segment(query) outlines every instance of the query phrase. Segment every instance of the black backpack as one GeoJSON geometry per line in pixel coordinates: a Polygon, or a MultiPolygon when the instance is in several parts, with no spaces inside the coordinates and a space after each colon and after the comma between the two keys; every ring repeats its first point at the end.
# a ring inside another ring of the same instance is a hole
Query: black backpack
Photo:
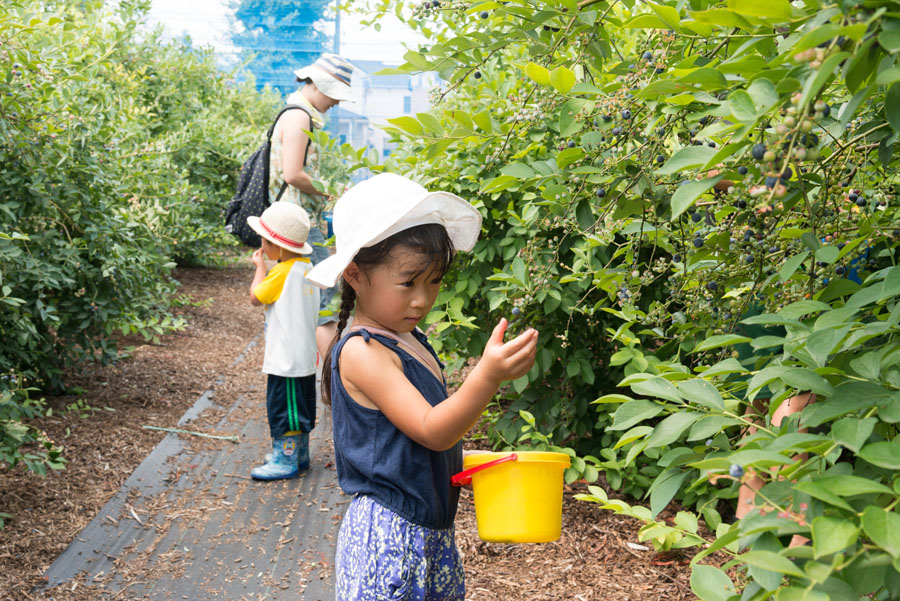
{"type": "MultiPolygon", "coordinates": [[[[269,163],[272,135],[278,120],[284,112],[293,109],[299,109],[309,114],[307,110],[300,106],[290,105],[281,110],[268,130],[265,142],[243,163],[239,177],[236,193],[227,207],[225,221],[225,230],[238,238],[244,245],[254,248],[260,247],[261,241],[260,236],[246,223],[249,216],[260,216],[269,205],[268,195],[269,163]]],[[[288,184],[284,181],[275,200],[280,200],[288,184]]],[[[312,130],[312,119],[310,114],[310,132],[312,130]]]]}

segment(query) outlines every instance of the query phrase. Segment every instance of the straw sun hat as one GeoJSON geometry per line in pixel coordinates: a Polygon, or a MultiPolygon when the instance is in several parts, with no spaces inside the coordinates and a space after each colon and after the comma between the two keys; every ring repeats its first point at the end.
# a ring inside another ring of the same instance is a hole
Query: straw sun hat
{"type": "Polygon", "coordinates": [[[264,211],[260,217],[253,216],[247,217],[247,224],[259,235],[273,244],[292,252],[306,255],[312,253],[312,248],[307,242],[310,226],[310,222],[306,211],[297,205],[287,202],[279,201],[272,204],[264,211]]]}
{"type": "Polygon", "coordinates": [[[313,64],[294,71],[298,81],[312,81],[321,92],[330,98],[340,101],[352,100],[351,86],[352,64],[342,57],[336,54],[324,53],[313,64]]]}
{"type": "Polygon", "coordinates": [[[361,248],[372,246],[398,232],[415,226],[436,223],[445,227],[456,250],[469,251],[474,247],[481,230],[481,215],[470,203],[452,193],[441,191],[430,192],[418,183],[397,174],[381,173],[354,186],[338,200],[333,212],[333,225],[336,241],[336,252],[313,268],[307,275],[307,279],[321,288],[333,287],[361,248]]]}

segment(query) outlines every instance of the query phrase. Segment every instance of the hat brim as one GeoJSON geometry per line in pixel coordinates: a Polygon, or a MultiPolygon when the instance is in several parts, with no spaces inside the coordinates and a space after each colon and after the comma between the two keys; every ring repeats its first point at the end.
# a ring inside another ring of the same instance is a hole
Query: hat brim
{"type": "Polygon", "coordinates": [[[468,202],[452,193],[441,191],[426,193],[422,198],[410,206],[409,210],[376,236],[353,247],[341,247],[339,238],[336,253],[313,267],[306,276],[309,281],[325,290],[335,285],[346,268],[360,249],[374,245],[401,231],[420,225],[435,223],[443,225],[446,229],[455,249],[459,251],[471,251],[480,235],[482,218],[478,210],[468,202]]]}
{"type": "Polygon", "coordinates": [[[311,80],[323,94],[337,101],[348,101],[353,99],[352,91],[351,87],[340,81],[332,75],[313,65],[309,65],[293,72],[299,81],[311,80]]]}
{"type": "Polygon", "coordinates": [[[261,226],[259,217],[250,215],[247,219],[247,224],[259,235],[271,243],[290,252],[306,255],[311,254],[313,250],[311,246],[308,242],[304,242],[302,246],[293,245],[277,239],[272,236],[261,226]]]}

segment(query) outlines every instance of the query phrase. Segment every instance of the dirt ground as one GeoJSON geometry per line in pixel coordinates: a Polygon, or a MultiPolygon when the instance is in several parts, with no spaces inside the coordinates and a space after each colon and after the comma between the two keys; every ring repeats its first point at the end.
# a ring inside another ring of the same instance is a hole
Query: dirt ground
{"type": "MultiPolygon", "coordinates": [[[[68,375],[68,386],[79,394],[47,399],[54,414],[37,425],[62,447],[69,462],[66,469],[43,478],[0,465],[0,513],[12,514],[0,534],[0,600],[25,600],[50,597],[31,591],[42,582],[45,570],[87,524],[166,434],[142,426],[171,427],[220,376],[246,378],[258,373],[259,366],[245,362],[233,367],[233,361],[263,326],[262,311],[249,305],[247,289],[253,272],[246,266],[221,269],[188,269],[177,272],[182,302],[179,312],[189,321],[184,331],[165,336],[157,345],[130,339],[122,344],[135,346],[128,357],[108,366],[86,366],[68,375]]],[[[679,601],[695,598],[689,587],[689,557],[632,549],[627,543],[637,543],[638,523],[574,499],[573,495],[584,490],[583,484],[566,488],[561,539],[554,543],[523,545],[487,543],[478,539],[471,492],[464,492],[457,521],[457,542],[466,566],[468,600],[480,600],[679,601]]]]}

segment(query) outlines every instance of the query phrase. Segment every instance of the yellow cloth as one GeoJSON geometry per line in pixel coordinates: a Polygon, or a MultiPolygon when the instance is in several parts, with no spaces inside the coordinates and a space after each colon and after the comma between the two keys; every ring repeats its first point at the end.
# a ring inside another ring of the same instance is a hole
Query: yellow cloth
{"type": "Polygon", "coordinates": [[[310,263],[309,258],[297,257],[286,261],[282,261],[275,265],[268,273],[265,279],[256,286],[253,290],[255,297],[262,303],[267,305],[273,303],[279,299],[283,290],[287,276],[295,262],[303,262],[310,263]]]}

